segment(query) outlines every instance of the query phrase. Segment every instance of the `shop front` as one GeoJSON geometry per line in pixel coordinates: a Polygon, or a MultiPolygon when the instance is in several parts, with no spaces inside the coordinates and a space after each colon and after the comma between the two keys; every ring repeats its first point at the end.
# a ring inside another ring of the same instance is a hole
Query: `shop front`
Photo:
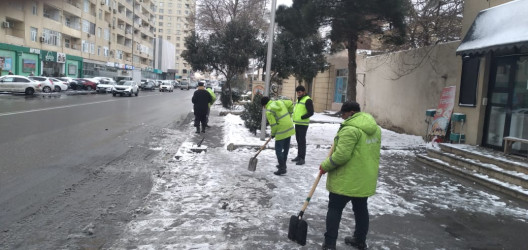
{"type": "MultiPolygon", "coordinates": [[[[484,107],[483,111],[481,145],[500,150],[504,149],[504,137],[514,137],[528,140],[528,26],[520,24],[528,23],[528,16],[516,10],[528,9],[528,1],[513,1],[499,6],[481,11],[477,17],[457,50],[457,54],[463,56],[463,61],[460,97],[461,105],[475,108],[474,112],[478,112],[479,103],[484,107]],[[477,93],[482,93],[482,100],[479,102],[477,93]],[[479,74],[480,70],[484,70],[484,74],[479,74]]],[[[513,153],[524,154],[528,153],[528,145],[517,143],[513,145],[513,153]]]]}
{"type": "Polygon", "coordinates": [[[5,75],[11,72],[17,75],[23,75],[27,76],[31,74],[38,75],[40,72],[40,68],[39,57],[41,53],[39,49],[30,48],[26,47],[7,44],[0,43],[0,71],[1,75],[5,75]]]}
{"type": "Polygon", "coordinates": [[[60,76],[65,76],[65,72],[66,54],[64,53],[51,51],[41,50],[42,68],[42,75],[47,76],[59,77],[60,76]]]}

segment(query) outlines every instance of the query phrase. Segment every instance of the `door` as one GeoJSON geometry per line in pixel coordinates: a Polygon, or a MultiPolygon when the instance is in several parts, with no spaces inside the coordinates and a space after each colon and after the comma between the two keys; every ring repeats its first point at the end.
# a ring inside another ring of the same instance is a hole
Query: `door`
{"type": "MultiPolygon", "coordinates": [[[[503,138],[506,136],[513,136],[528,139],[528,131],[525,131],[528,126],[528,55],[514,56],[497,57],[492,67],[491,79],[488,91],[488,101],[487,105],[483,141],[483,145],[489,147],[501,150],[503,149],[503,138]]],[[[514,150],[527,150],[518,145],[514,145],[514,150]]]]}
{"type": "MultiPolygon", "coordinates": [[[[513,88],[511,94],[511,115],[509,127],[509,132],[507,135],[519,138],[528,139],[528,55],[524,55],[519,57],[515,64],[515,74],[513,80],[513,88]]],[[[512,147],[513,153],[520,153],[525,155],[528,149],[528,145],[524,144],[514,143],[512,147]]]]}

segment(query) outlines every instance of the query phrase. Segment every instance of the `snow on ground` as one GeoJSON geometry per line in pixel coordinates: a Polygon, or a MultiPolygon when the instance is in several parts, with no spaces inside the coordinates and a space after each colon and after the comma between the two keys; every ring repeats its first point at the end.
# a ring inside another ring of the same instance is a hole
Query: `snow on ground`
{"type": "MultiPolygon", "coordinates": [[[[222,129],[217,145],[209,145],[208,151],[199,154],[188,152],[193,143],[189,141],[180,147],[173,145],[174,137],[189,136],[192,132],[173,132],[152,147],[162,150],[156,161],[162,170],[155,174],[152,192],[146,199],[146,207],[136,210],[137,218],[128,224],[125,232],[111,249],[300,249],[301,247],[286,239],[289,217],[298,213],[317,174],[319,165],[327,155],[340,123],[314,123],[309,126],[306,166],[297,166],[288,161],[288,173],[284,176],[276,176],[272,174],[277,163],[274,150],[263,150],[258,157],[257,169],[254,173],[246,169],[256,150],[242,147],[232,151],[225,150],[229,143],[248,145],[262,145],[263,141],[249,132],[238,115],[228,115],[224,117],[212,116],[210,123],[214,128],[222,129]]],[[[495,215],[507,215],[526,222],[528,211],[505,203],[497,196],[465,186],[437,172],[418,167],[409,167],[415,164],[413,153],[426,145],[420,137],[395,133],[384,129],[382,133],[382,146],[388,150],[382,150],[377,194],[369,199],[369,209],[372,221],[383,215],[405,216],[410,214],[421,216],[431,209],[467,210],[495,215]]],[[[325,188],[326,176],[321,179],[305,216],[309,226],[307,249],[319,249],[323,239],[325,214],[327,210],[328,194],[325,188]]],[[[403,239],[381,239],[369,235],[369,244],[381,248],[390,248],[403,239]]],[[[351,208],[344,211],[341,232],[351,231],[351,208]]],[[[289,152],[290,159],[296,155],[297,151],[294,145],[289,152]]],[[[325,116],[317,113],[318,122],[325,122],[325,116]]],[[[341,238],[338,242],[338,248],[344,247],[341,238]]],[[[328,122],[335,122],[335,117],[328,117],[328,122]]],[[[295,145],[294,135],[291,143],[295,145]]]]}

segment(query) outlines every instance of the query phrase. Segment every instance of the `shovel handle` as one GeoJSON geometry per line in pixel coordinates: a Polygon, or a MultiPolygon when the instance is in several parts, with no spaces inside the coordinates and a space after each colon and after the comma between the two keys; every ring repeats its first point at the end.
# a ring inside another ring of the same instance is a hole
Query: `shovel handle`
{"type": "MultiPolygon", "coordinates": [[[[299,216],[302,217],[303,214],[307,207],[314,192],[322,176],[322,174],[319,170],[319,172],[314,183],[313,184],[311,189],[304,203],[300,213],[299,212],[299,216]]],[[[333,144],[327,156],[328,157],[330,157],[333,152],[334,146],[333,144]]]]}
{"type": "Polygon", "coordinates": [[[253,158],[256,158],[259,154],[266,146],[270,141],[272,138],[271,136],[265,143],[265,144],[261,146],[261,147],[253,158]]]}

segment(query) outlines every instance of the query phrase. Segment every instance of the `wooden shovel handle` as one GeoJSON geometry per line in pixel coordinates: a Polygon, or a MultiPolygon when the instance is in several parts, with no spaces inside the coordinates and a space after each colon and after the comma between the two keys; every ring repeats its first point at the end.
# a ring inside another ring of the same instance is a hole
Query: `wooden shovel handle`
{"type": "Polygon", "coordinates": [[[271,136],[265,143],[265,144],[261,146],[261,147],[254,157],[252,158],[256,158],[259,154],[266,146],[272,138],[271,136]]]}
{"type": "MultiPolygon", "coordinates": [[[[320,180],[322,175],[320,171],[319,171],[318,175],[316,178],[315,182],[314,182],[310,191],[304,203],[300,213],[301,217],[307,207],[314,192],[320,180]]],[[[332,153],[333,153],[334,145],[332,145],[327,157],[330,157],[332,153]]]]}

